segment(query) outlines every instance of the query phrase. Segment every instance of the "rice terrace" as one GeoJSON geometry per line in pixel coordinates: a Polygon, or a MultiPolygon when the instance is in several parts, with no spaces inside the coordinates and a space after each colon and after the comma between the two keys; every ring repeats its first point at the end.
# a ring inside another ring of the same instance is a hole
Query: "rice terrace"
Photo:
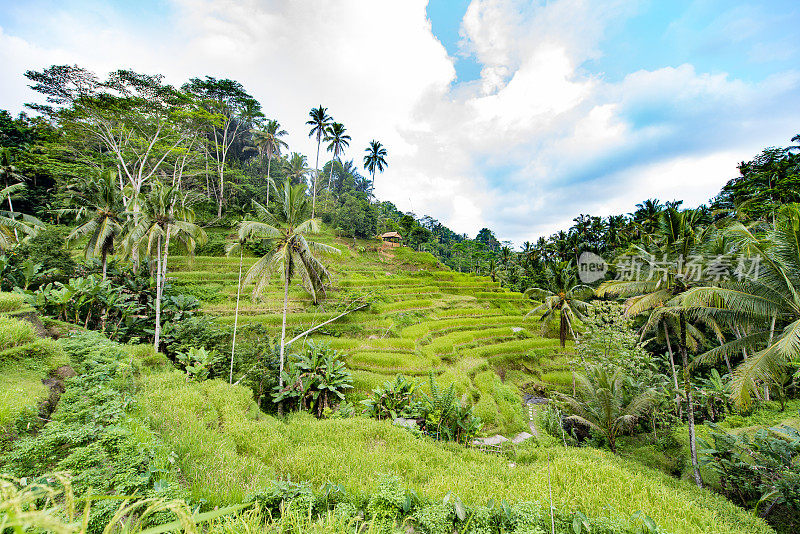
{"type": "Polygon", "coordinates": [[[0,532],[65,534],[452,533],[583,534],[791,533],[800,531],[800,114],[785,103],[798,100],[799,11],[790,1],[676,3],[494,0],[379,2],[88,2],[56,4],[36,0],[26,6],[0,2],[0,56],[9,60],[0,89],[0,532]]]}

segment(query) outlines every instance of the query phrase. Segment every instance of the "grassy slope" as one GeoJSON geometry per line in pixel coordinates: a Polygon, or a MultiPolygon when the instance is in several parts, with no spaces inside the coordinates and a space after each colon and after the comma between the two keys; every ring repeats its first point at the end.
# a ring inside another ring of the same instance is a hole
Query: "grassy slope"
{"type": "MultiPolygon", "coordinates": [[[[23,429],[30,424],[37,424],[36,417],[39,405],[48,395],[48,388],[41,382],[50,371],[69,362],[56,344],[50,340],[38,339],[35,329],[31,324],[0,313],[0,449],[8,438],[14,435],[17,429],[23,429]]],[[[18,312],[22,302],[16,296],[0,293],[0,301],[4,313],[18,312]]]]}
{"type": "Polygon", "coordinates": [[[145,377],[139,397],[141,416],[178,456],[182,481],[196,498],[205,498],[213,505],[238,501],[276,477],[309,482],[317,486],[329,480],[360,494],[373,490],[380,474],[398,474],[407,485],[430,497],[441,498],[451,491],[469,504],[485,504],[489,499],[548,503],[548,469],[551,479],[553,504],[561,510],[579,510],[591,517],[627,518],[640,509],[671,533],[747,533],[770,532],[763,522],[716,495],[604,451],[541,446],[529,442],[519,448],[513,464],[506,458],[417,437],[386,422],[362,418],[319,421],[305,414],[296,414],[286,423],[258,412],[246,389],[219,381],[187,384],[182,373],[169,371],[145,377]]]}
{"type": "MultiPolygon", "coordinates": [[[[485,432],[510,434],[525,429],[526,420],[521,405],[520,390],[531,387],[562,388],[571,382],[568,364],[555,339],[540,337],[544,326],[539,321],[522,317],[532,307],[520,294],[506,291],[488,278],[446,271],[431,255],[400,247],[387,254],[376,251],[374,242],[337,239],[328,230],[317,237],[319,241],[338,247],[343,253],[324,259],[333,274],[334,282],[327,299],[315,307],[297,284],[290,291],[289,329],[298,333],[340,313],[335,306],[354,294],[371,293],[376,303],[368,310],[356,312],[327,327],[311,339],[327,342],[345,353],[349,368],[353,371],[355,388],[349,398],[357,402],[373,388],[400,373],[417,376],[423,381],[432,369],[444,385],[454,382],[460,395],[474,404],[485,423],[485,432]]],[[[218,316],[221,323],[233,324],[239,258],[197,257],[192,261],[182,257],[175,257],[169,261],[175,282],[206,298],[205,311],[218,316]]],[[[254,302],[247,291],[240,305],[240,325],[249,322],[261,323],[274,335],[280,334],[282,291],[277,282],[260,301],[254,302]]],[[[245,257],[245,271],[256,259],[245,257]]]]}

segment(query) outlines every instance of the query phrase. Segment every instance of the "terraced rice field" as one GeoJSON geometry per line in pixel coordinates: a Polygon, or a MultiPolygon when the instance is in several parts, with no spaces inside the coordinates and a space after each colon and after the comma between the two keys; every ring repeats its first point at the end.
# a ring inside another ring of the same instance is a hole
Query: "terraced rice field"
{"type": "MultiPolygon", "coordinates": [[[[453,382],[464,400],[472,403],[486,424],[486,432],[524,429],[526,418],[522,405],[522,393],[567,388],[571,384],[570,345],[563,351],[555,338],[546,336],[555,329],[533,317],[523,317],[535,305],[521,294],[507,291],[489,278],[445,270],[432,256],[402,248],[389,255],[374,250],[374,243],[355,243],[328,235],[321,240],[340,248],[343,254],[324,258],[334,277],[325,299],[315,306],[297,283],[291,287],[287,330],[295,334],[337,316],[354,297],[367,295],[372,303],[368,308],[354,312],[312,334],[309,339],[326,343],[343,352],[354,377],[354,389],[350,396],[352,401],[360,400],[373,388],[401,373],[424,382],[431,371],[444,386],[453,382]]],[[[219,323],[233,324],[240,258],[196,257],[192,261],[180,256],[171,259],[171,275],[175,283],[204,300],[204,311],[217,317],[219,323]]],[[[258,302],[251,299],[250,288],[244,288],[238,324],[261,323],[271,335],[280,336],[282,301],[282,289],[276,279],[274,285],[258,302]]],[[[256,259],[244,257],[244,272],[256,259]]]]}

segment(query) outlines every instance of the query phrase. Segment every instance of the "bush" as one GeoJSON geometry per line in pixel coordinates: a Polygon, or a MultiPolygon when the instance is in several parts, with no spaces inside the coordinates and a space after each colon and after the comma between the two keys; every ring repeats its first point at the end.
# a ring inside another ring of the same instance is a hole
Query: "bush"
{"type": "Polygon", "coordinates": [[[21,246],[19,255],[20,259],[30,259],[40,265],[44,271],[52,269],[57,273],[51,281],[55,279],[65,281],[75,273],[76,264],[65,245],[65,238],[69,230],[65,227],[48,225],[45,229],[40,231],[21,246]]]}
{"type": "Polygon", "coordinates": [[[30,368],[35,368],[40,370],[44,373],[61,366],[69,364],[69,359],[62,349],[58,342],[48,338],[41,338],[28,343],[10,348],[0,352],[0,364],[12,362],[18,365],[23,365],[30,368]]]}

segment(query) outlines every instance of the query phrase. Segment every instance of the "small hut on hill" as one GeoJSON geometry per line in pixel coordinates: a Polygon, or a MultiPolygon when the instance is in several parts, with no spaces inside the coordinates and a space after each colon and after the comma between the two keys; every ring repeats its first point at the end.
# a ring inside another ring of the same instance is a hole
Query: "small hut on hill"
{"type": "Polygon", "coordinates": [[[402,238],[398,232],[391,231],[393,232],[387,232],[379,236],[381,239],[383,248],[391,248],[400,246],[400,242],[402,238]]]}

